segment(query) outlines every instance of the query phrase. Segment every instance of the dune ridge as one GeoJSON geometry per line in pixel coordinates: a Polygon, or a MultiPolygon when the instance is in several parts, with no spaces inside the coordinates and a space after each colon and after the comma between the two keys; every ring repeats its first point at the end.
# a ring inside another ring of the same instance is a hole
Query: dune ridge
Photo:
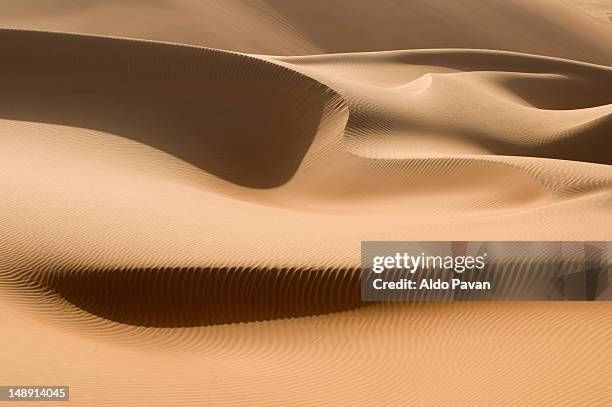
{"type": "MultiPolygon", "coordinates": [[[[160,211],[139,198],[138,210],[145,215],[132,228],[125,227],[137,217],[129,210],[123,223],[100,222],[124,204],[120,198],[114,206],[95,204],[82,213],[74,229],[61,230],[54,220],[64,210],[16,207],[13,213],[47,222],[47,231],[27,234],[23,222],[13,226],[15,234],[6,244],[27,254],[24,244],[50,245],[45,255],[63,261],[37,260],[26,254],[5,269],[37,265],[17,278],[56,293],[114,320],[172,324],[169,309],[214,307],[195,319],[195,323],[252,320],[239,309],[252,312],[256,319],[305,315],[357,307],[358,264],[349,243],[368,236],[347,224],[374,204],[379,225],[365,229],[387,235],[400,216],[438,224],[436,236],[459,240],[469,235],[459,227],[468,219],[483,222],[486,233],[506,222],[530,222],[537,215],[548,228],[560,214],[568,224],[567,212],[601,201],[601,219],[587,223],[576,217],[574,229],[595,237],[607,235],[611,175],[607,151],[612,105],[602,103],[612,98],[601,90],[612,86],[612,69],[584,63],[505,52],[462,50],[411,51],[333,56],[263,58],[194,47],[89,36],[10,30],[1,32],[8,61],[1,70],[5,95],[10,95],[0,107],[9,161],[32,156],[39,142],[41,162],[29,164],[34,172],[51,160],[59,175],[71,175],[73,166],[58,166],[56,157],[45,156],[48,149],[65,156],[98,154],[110,140],[117,145],[91,165],[78,164],[80,176],[71,182],[103,182],[89,194],[112,196],[127,172],[137,180],[124,194],[146,194],[161,183],[169,192],[160,211]],[[217,235],[226,223],[212,220],[203,210],[199,221],[194,215],[196,205],[223,214],[255,215],[240,228],[244,238],[233,247],[217,235]],[[302,221],[329,232],[329,243],[319,237],[321,249],[295,255],[286,240],[290,233],[304,240],[302,221]],[[545,85],[539,92],[531,87],[552,78],[563,78],[564,94],[581,97],[579,106],[548,109],[527,102],[553,103],[556,93],[545,85]],[[290,223],[278,240],[264,246],[257,235],[263,224],[276,217],[290,223]],[[218,290],[216,273],[229,298],[242,298],[259,285],[250,305],[238,307],[210,296],[218,290]],[[88,223],[87,238],[99,240],[94,251],[77,252],[75,239],[88,223]],[[203,284],[209,292],[191,298],[175,287],[203,284]],[[300,295],[301,274],[317,288],[303,290],[306,300],[294,308],[290,301],[300,295]],[[185,218],[179,228],[170,228],[154,218],[185,218]],[[184,245],[185,226],[209,226],[189,235],[194,244],[184,245]],[[187,188],[195,200],[191,211],[174,196],[184,196],[187,188]],[[114,163],[116,175],[94,169],[100,162],[114,163]],[[326,270],[345,270],[339,288],[330,283],[337,274],[326,270]],[[321,302],[312,296],[327,286],[333,291],[321,302]],[[97,294],[116,291],[119,287],[126,292],[97,301],[97,294]],[[60,233],[68,233],[59,247],[53,242],[60,233]],[[346,229],[330,229],[329,218],[346,229]],[[432,193],[445,197],[438,204],[430,198],[432,193]],[[146,311],[151,297],[162,298],[146,311]],[[219,306],[228,308],[226,316],[219,316],[219,306]],[[388,83],[371,83],[371,79],[384,78],[388,83]],[[97,59],[78,58],[93,53],[97,59]],[[146,234],[135,240],[139,228],[146,234]],[[522,79],[533,85],[525,90],[522,79]],[[242,118],[237,127],[233,114],[242,118]],[[234,250],[246,252],[241,259],[234,250]],[[491,115],[479,116],[487,108],[491,115]]],[[[71,205],[82,205],[85,190],[79,190],[71,205]]],[[[7,232],[12,229],[9,217],[4,218],[7,232]]],[[[58,198],[65,199],[65,189],[58,189],[58,198]]]]}
{"type": "Polygon", "coordinates": [[[4,217],[5,245],[23,256],[13,256],[3,268],[24,285],[54,292],[109,319],[142,324],[185,324],[180,318],[172,323],[170,309],[212,308],[187,324],[230,322],[331,312],[358,306],[356,286],[358,268],[355,242],[373,235],[405,237],[410,225],[397,229],[398,216],[415,222],[422,237],[426,222],[436,237],[460,240],[474,234],[475,228],[461,229],[466,222],[481,223],[482,232],[490,235],[501,224],[531,223],[537,216],[547,229],[542,236],[562,238],[553,227],[557,219],[592,238],[606,237],[611,183],[608,150],[612,96],[602,91],[612,85],[612,69],[603,66],[507,52],[463,50],[409,51],[305,57],[259,57],[179,45],[67,34],[7,30],[0,32],[8,62],[0,71],[6,98],[0,109],[8,163],[19,167],[32,158],[28,172],[6,175],[37,183],[36,172],[54,167],[48,182],[31,188],[32,199],[48,207],[19,205],[20,195],[4,217]],[[295,254],[291,247],[310,240],[303,224],[326,232],[314,249],[295,254]],[[234,218],[243,237],[232,244],[224,239],[228,217],[234,218]],[[208,292],[189,297],[178,287],[195,285],[204,278],[208,292]],[[560,91],[579,100],[579,105],[550,107],[560,91]],[[74,226],[60,227],[54,220],[70,213],[63,205],[75,206],[74,226]],[[262,241],[259,232],[272,220],[278,222],[275,236],[262,241]],[[366,212],[379,223],[361,230],[358,215],[366,212]],[[225,291],[229,298],[250,298],[248,305],[237,307],[222,298],[225,291]],[[61,161],[77,154],[93,158],[93,163],[61,161]],[[167,192],[151,203],[151,191],[163,184],[167,192]],[[95,301],[99,293],[114,292],[120,287],[125,293],[95,301]],[[313,296],[325,286],[333,290],[320,301],[313,296]],[[300,294],[302,275],[314,285],[300,294]],[[588,206],[589,223],[574,212],[588,206]],[[41,198],[55,187],[58,201],[41,198]],[[306,299],[295,308],[290,302],[301,295],[306,299]],[[136,201],[139,215],[124,205],[136,201]],[[90,242],[78,243],[83,229],[90,242]],[[151,297],[163,298],[147,310],[151,297]],[[555,80],[561,91],[551,88],[548,81],[555,80]],[[32,224],[13,222],[28,216],[32,224]],[[171,226],[155,219],[175,219],[171,226]],[[66,176],[75,189],[57,178],[66,176]],[[220,307],[227,307],[227,316],[219,316],[220,307]],[[342,275],[338,287],[329,282],[342,275]],[[445,199],[431,200],[432,193],[445,199]],[[95,241],[94,251],[85,249],[95,241]]]}

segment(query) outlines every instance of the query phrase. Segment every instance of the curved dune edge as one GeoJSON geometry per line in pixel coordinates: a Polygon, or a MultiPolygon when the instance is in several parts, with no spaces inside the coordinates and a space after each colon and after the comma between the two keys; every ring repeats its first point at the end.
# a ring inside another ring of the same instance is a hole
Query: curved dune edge
{"type": "Polygon", "coordinates": [[[254,188],[272,188],[283,184],[293,176],[320,127],[324,127],[330,110],[338,109],[341,102],[329,89],[298,73],[243,54],[171,44],[69,34],[10,30],[0,30],[1,48],[6,60],[0,71],[5,95],[0,110],[3,119],[61,125],[96,130],[118,135],[166,152],[216,177],[238,185],[254,188]]]}
{"type": "Polygon", "coordinates": [[[289,58],[253,56],[180,45],[68,34],[3,30],[0,49],[8,60],[0,69],[4,97],[0,103],[0,128],[4,136],[7,168],[24,168],[20,174],[6,173],[9,197],[3,216],[2,251],[14,253],[0,263],[0,282],[35,296],[51,294],[92,314],[121,323],[163,327],[208,325],[320,314],[358,308],[358,240],[424,238],[477,239],[478,231],[491,239],[493,230],[510,240],[515,227],[516,239],[536,238],[531,228],[519,229],[541,219],[546,238],[565,239],[568,226],[586,239],[606,236],[612,178],[606,153],[612,105],[604,104],[612,96],[600,90],[612,84],[612,69],[577,62],[498,51],[448,50],[405,51],[289,58]],[[494,122],[484,122],[460,106],[467,100],[479,110],[492,106],[498,114],[494,122]],[[575,95],[570,105],[556,105],[557,86],[575,95]],[[272,227],[274,232],[262,238],[262,232],[272,227]],[[28,186],[26,197],[19,183],[28,186]]]}

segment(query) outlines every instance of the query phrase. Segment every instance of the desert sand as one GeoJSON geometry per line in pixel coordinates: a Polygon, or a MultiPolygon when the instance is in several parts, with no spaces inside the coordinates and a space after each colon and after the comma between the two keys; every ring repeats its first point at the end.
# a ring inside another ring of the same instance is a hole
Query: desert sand
{"type": "Polygon", "coordinates": [[[1,384],[70,385],[72,405],[576,405],[611,405],[612,307],[609,303],[528,303],[366,304],[358,296],[361,240],[612,240],[612,61],[612,5],[605,1],[309,1],[164,0],[136,1],[1,0],[0,5],[0,192],[1,384]]]}

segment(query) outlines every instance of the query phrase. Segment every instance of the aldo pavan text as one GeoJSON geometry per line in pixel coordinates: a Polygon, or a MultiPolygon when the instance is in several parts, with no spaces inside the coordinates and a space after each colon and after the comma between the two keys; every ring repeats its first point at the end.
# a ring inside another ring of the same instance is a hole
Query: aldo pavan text
{"type": "Polygon", "coordinates": [[[418,277],[414,274],[420,271],[444,271],[461,274],[467,271],[485,271],[487,253],[477,256],[433,256],[422,254],[416,256],[405,253],[396,253],[395,255],[385,256],[377,256],[372,259],[372,272],[381,275],[381,278],[373,278],[372,285],[375,290],[491,290],[491,281],[466,281],[456,276],[452,278],[431,278],[420,275],[418,277]],[[395,278],[390,281],[382,277],[384,271],[395,271],[394,276],[398,277],[396,273],[400,273],[401,278],[395,278]],[[402,277],[409,272],[410,278],[402,277]]]}

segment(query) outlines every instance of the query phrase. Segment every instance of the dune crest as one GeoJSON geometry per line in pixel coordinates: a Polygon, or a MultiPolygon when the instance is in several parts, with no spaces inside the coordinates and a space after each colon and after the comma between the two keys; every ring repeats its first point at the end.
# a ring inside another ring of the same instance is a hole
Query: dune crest
{"type": "Polygon", "coordinates": [[[507,155],[552,158],[610,164],[610,156],[605,149],[608,144],[605,134],[610,131],[611,95],[605,90],[612,87],[612,70],[606,67],[507,52],[464,50],[441,50],[437,51],[409,51],[374,54],[351,54],[344,56],[286,57],[279,60],[315,77],[336,90],[348,100],[351,114],[346,133],[350,150],[366,156],[371,145],[384,144],[395,147],[390,157],[401,158],[397,145],[407,148],[403,158],[419,155],[421,147],[429,155],[453,156],[453,147],[460,153],[472,151],[476,154],[507,155]],[[453,146],[447,150],[434,148],[427,143],[453,146]],[[375,83],[383,77],[388,83],[375,83]],[[595,149],[584,151],[583,146],[595,149]]]}
{"type": "Polygon", "coordinates": [[[5,260],[6,279],[59,296],[79,307],[109,319],[141,325],[199,325],[326,313],[360,306],[355,290],[358,273],[357,241],[386,236],[424,236],[462,240],[484,235],[524,236],[520,228],[509,232],[503,225],[526,225],[539,218],[542,238],[564,238],[554,227],[561,218],[577,234],[598,238],[606,235],[612,180],[608,150],[612,97],[601,90],[612,88],[612,68],[508,52],[463,50],[409,51],[305,57],[258,57],[178,45],[42,32],[2,31],[2,51],[9,61],[0,68],[4,96],[0,109],[7,167],[26,169],[5,179],[29,184],[30,200],[43,206],[24,206],[18,189],[7,190],[9,205],[3,213],[4,246],[24,255],[5,260]],[[205,291],[185,297],[181,286],[203,285],[205,291]],[[293,248],[316,239],[316,249],[295,253],[293,248]],[[552,105],[560,91],[568,95],[570,105],[552,105]],[[589,221],[576,216],[577,208],[588,208],[589,221]],[[329,295],[315,296],[315,287],[330,287],[329,295]],[[274,234],[262,240],[261,231],[274,224],[274,234]],[[231,230],[241,230],[241,239],[226,240],[231,230]],[[54,221],[71,214],[70,226],[54,221]],[[309,299],[293,307],[292,301],[302,295],[309,299]],[[46,248],[42,252],[25,249],[34,244],[46,248]],[[151,298],[160,298],[157,307],[146,306],[151,298]],[[232,304],[236,296],[245,300],[244,306],[232,304]],[[308,280],[313,292],[301,291],[308,280]]]}

